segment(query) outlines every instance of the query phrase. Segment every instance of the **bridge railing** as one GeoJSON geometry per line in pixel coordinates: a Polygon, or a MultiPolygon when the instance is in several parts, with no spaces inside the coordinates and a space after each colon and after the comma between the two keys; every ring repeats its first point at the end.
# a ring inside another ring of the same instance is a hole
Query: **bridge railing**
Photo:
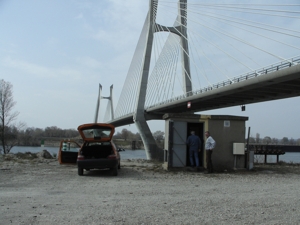
{"type": "Polygon", "coordinates": [[[223,87],[236,83],[248,80],[259,76],[264,75],[284,69],[300,64],[300,56],[296,56],[296,57],[291,58],[275,64],[270,65],[261,69],[256,70],[250,73],[247,73],[218,83],[211,86],[206,87],[196,91],[188,92],[187,93],[155,104],[147,107],[145,108],[147,109],[161,105],[167,104],[176,101],[183,99],[189,96],[195,95],[207,92],[212,90],[215,89],[223,87]]]}

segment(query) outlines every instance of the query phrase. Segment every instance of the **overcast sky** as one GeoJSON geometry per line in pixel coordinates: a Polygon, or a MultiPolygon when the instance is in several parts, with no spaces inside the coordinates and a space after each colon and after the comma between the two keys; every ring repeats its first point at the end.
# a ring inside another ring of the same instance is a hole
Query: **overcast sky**
{"type": "MultiPolygon", "coordinates": [[[[19,112],[18,121],[25,122],[28,127],[45,128],[49,126],[56,126],[63,129],[71,128],[76,129],[80,124],[93,122],[94,118],[98,88],[100,82],[103,87],[103,96],[109,95],[109,86],[114,84],[114,100],[117,102],[127,74],[129,67],[148,9],[148,0],[129,0],[125,1],[115,0],[87,1],[75,0],[48,0],[1,0],[0,5],[0,58],[1,78],[13,84],[14,99],[17,103],[14,109],[19,112]]],[[[261,137],[267,136],[280,138],[285,137],[296,139],[300,138],[299,118],[300,112],[300,97],[257,104],[246,105],[246,111],[242,112],[240,106],[206,112],[202,114],[217,114],[246,116],[250,118],[246,124],[246,128],[251,127],[251,137],[260,132],[261,137]]],[[[164,121],[150,122],[150,127],[153,133],[157,130],[164,130],[164,121]]],[[[117,132],[126,127],[133,132],[138,132],[134,124],[129,126],[118,128],[117,132]]],[[[106,101],[101,101],[101,107],[106,107],[106,101]]]]}

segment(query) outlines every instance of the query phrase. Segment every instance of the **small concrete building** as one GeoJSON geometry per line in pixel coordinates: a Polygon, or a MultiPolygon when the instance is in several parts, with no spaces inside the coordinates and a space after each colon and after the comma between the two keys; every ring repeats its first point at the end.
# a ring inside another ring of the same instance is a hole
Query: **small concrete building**
{"type": "Polygon", "coordinates": [[[245,147],[246,128],[245,124],[249,117],[222,115],[210,115],[188,114],[164,114],[163,118],[165,121],[165,135],[164,158],[164,168],[168,170],[174,168],[182,168],[189,167],[190,163],[188,151],[188,147],[186,144],[187,137],[189,136],[191,131],[195,131],[195,134],[199,136],[202,142],[201,152],[199,153],[200,167],[206,168],[205,156],[206,158],[205,145],[206,138],[205,135],[205,131],[209,131],[211,135],[216,142],[216,146],[212,155],[212,161],[215,171],[231,170],[237,168],[246,168],[245,147]]]}

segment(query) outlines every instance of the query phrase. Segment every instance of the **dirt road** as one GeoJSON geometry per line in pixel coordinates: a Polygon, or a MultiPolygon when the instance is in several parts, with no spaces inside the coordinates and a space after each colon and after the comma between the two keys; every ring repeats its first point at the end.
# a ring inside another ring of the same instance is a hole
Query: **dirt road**
{"type": "Polygon", "coordinates": [[[38,159],[34,160],[0,160],[0,224],[39,224],[43,225],[62,224],[182,224],[300,224],[300,179],[299,166],[296,170],[289,167],[284,170],[274,167],[262,167],[253,172],[239,172],[208,174],[184,171],[180,172],[167,172],[162,170],[160,165],[142,160],[138,161],[124,161],[117,177],[112,177],[108,171],[91,171],[83,176],[78,176],[76,166],[63,166],[58,164],[56,160],[45,160],[38,159]]]}

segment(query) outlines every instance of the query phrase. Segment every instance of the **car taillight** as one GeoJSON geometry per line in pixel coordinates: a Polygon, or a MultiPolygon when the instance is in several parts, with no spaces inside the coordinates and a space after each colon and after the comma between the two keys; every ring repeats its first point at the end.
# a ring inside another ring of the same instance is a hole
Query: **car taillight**
{"type": "Polygon", "coordinates": [[[111,159],[116,159],[118,157],[115,155],[109,155],[108,158],[111,159]]]}
{"type": "Polygon", "coordinates": [[[78,161],[83,160],[84,160],[84,156],[82,155],[78,155],[77,159],[78,161]]]}

